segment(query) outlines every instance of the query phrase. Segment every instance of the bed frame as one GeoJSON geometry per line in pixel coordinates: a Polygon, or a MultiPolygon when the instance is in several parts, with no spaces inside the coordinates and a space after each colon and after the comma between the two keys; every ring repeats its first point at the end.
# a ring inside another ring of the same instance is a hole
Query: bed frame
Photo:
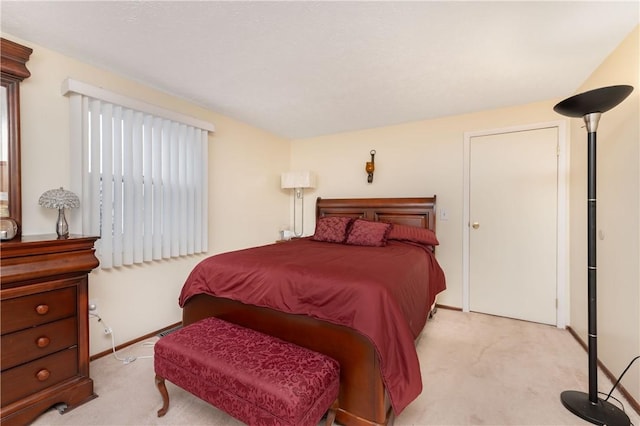
{"type": "MultiPolygon", "coordinates": [[[[345,425],[391,425],[395,417],[380,372],[379,362],[375,349],[368,338],[349,328],[333,324],[302,315],[294,315],[208,295],[202,294],[192,297],[185,305],[183,311],[183,326],[207,317],[215,316],[233,323],[263,332],[330,356],[340,362],[341,370],[339,404],[336,421],[345,425]]],[[[418,198],[316,199],[316,218],[331,216],[346,216],[422,227],[435,230],[435,196],[418,198]]]]}

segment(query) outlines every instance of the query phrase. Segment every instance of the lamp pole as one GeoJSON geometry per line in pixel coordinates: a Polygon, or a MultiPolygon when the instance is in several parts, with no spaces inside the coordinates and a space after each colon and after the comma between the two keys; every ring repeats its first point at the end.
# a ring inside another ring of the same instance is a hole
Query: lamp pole
{"type": "Polygon", "coordinates": [[[630,419],[621,409],[605,400],[598,398],[597,367],[597,301],[596,234],[596,151],[597,129],[601,114],[615,107],[620,103],[633,91],[633,87],[625,85],[619,85],[600,88],[579,94],[566,99],[555,106],[554,110],[563,115],[571,117],[583,117],[588,132],[587,177],[587,205],[588,297],[588,360],[589,394],[572,390],[561,392],[561,400],[564,406],[574,414],[594,424],[613,426],[630,426],[630,419]]]}

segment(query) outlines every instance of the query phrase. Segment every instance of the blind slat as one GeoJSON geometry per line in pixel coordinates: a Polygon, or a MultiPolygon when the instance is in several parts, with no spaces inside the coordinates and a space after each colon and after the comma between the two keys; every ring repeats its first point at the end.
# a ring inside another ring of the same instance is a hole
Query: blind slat
{"type": "Polygon", "coordinates": [[[170,183],[171,187],[171,197],[172,201],[171,206],[171,215],[169,232],[171,233],[171,256],[175,257],[179,256],[179,240],[178,238],[180,222],[179,214],[180,206],[179,170],[179,138],[178,140],[179,127],[179,123],[172,123],[170,137],[170,156],[171,160],[170,171],[171,179],[170,183]]]}
{"type": "Polygon", "coordinates": [[[123,265],[130,265],[134,263],[133,243],[134,239],[134,200],[133,151],[133,110],[127,109],[124,114],[123,119],[123,183],[124,198],[123,207],[123,265]]]}
{"type": "Polygon", "coordinates": [[[171,168],[170,154],[171,150],[171,122],[167,120],[163,120],[162,129],[163,129],[162,138],[162,177],[163,181],[162,190],[163,203],[162,208],[162,257],[167,258],[171,257],[171,221],[172,207],[171,168]]]}
{"type": "Polygon", "coordinates": [[[148,261],[152,260],[152,248],[153,240],[152,236],[153,224],[153,201],[152,178],[153,169],[152,160],[153,155],[152,138],[152,127],[153,117],[149,115],[145,115],[143,123],[143,157],[142,166],[143,188],[143,246],[142,250],[143,254],[143,260],[148,261]]]}
{"type": "MultiPolygon", "coordinates": [[[[88,193],[86,194],[89,208],[91,212],[100,212],[100,171],[101,167],[100,160],[100,102],[95,100],[90,103],[90,139],[88,144],[89,150],[89,166],[88,170],[89,176],[88,193]]],[[[100,222],[100,215],[91,214],[89,217],[88,235],[101,235],[100,222]]]]}
{"type": "Polygon", "coordinates": [[[186,153],[185,160],[186,174],[185,178],[186,196],[186,206],[185,210],[186,214],[186,230],[185,234],[186,240],[186,247],[185,245],[186,254],[194,254],[194,224],[195,220],[194,197],[194,166],[195,133],[195,129],[189,125],[187,131],[185,147],[186,153]]]}
{"type": "Polygon", "coordinates": [[[105,268],[110,268],[113,264],[113,163],[113,106],[110,104],[102,104],[100,119],[101,131],[100,152],[96,154],[101,156],[100,163],[101,189],[100,197],[99,197],[102,209],[101,220],[101,249],[104,254],[102,261],[105,268]]]}
{"type": "Polygon", "coordinates": [[[188,195],[186,178],[187,166],[187,126],[180,124],[179,141],[179,175],[178,179],[179,183],[179,196],[180,198],[178,216],[179,214],[179,255],[186,255],[187,253],[187,214],[187,199],[188,195]]]}
{"type": "Polygon", "coordinates": [[[134,185],[133,189],[134,195],[134,207],[133,233],[134,237],[133,242],[133,255],[134,263],[143,263],[143,216],[144,212],[143,183],[143,169],[142,165],[143,157],[143,133],[142,129],[143,119],[143,113],[135,112],[133,116],[133,177],[134,185]]]}
{"type": "Polygon", "coordinates": [[[202,147],[202,132],[200,129],[196,129],[194,139],[194,154],[193,169],[194,201],[193,210],[194,218],[193,222],[194,226],[193,233],[194,238],[193,247],[193,252],[197,253],[201,251],[202,243],[202,228],[201,224],[202,218],[202,198],[201,193],[202,189],[201,178],[202,173],[201,169],[202,147]]]}
{"type": "Polygon", "coordinates": [[[202,201],[201,204],[201,219],[199,223],[201,227],[201,231],[199,233],[202,239],[202,244],[200,252],[208,252],[208,207],[209,203],[208,198],[208,184],[209,180],[208,171],[208,164],[209,160],[208,153],[208,133],[204,131],[202,133],[201,154],[199,163],[201,168],[200,179],[201,188],[200,193],[202,201]]]}
{"type": "Polygon", "coordinates": [[[122,113],[122,108],[118,106],[114,108],[113,121],[113,136],[114,140],[113,147],[113,173],[114,177],[113,200],[113,216],[114,220],[113,227],[113,262],[114,266],[123,266],[123,176],[123,136],[122,113]]]}
{"type": "MultiPolygon", "coordinates": [[[[89,143],[89,135],[87,131],[89,127],[89,103],[87,98],[83,97],[80,102],[79,108],[81,109],[80,114],[82,116],[75,120],[80,122],[80,129],[74,129],[80,132],[79,136],[82,145],[81,150],[81,164],[80,164],[82,179],[79,197],[81,201],[81,206],[90,206],[90,181],[91,177],[89,173],[90,156],[89,143]]],[[[96,233],[91,234],[91,208],[81,208],[82,214],[82,234],[87,235],[100,235],[96,233]]]]}
{"type": "Polygon", "coordinates": [[[162,198],[162,132],[162,119],[156,117],[153,121],[152,139],[153,159],[153,165],[152,178],[153,184],[152,188],[153,194],[153,230],[152,259],[157,260],[162,259],[162,223],[163,219],[162,198]]]}

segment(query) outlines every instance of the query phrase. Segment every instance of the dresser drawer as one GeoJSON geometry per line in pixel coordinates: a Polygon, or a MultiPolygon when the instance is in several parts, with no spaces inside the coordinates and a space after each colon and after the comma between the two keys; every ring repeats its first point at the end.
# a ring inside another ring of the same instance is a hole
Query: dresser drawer
{"type": "Polygon", "coordinates": [[[2,300],[1,305],[1,322],[2,334],[12,332],[75,315],[76,313],[76,287],[62,288],[64,289],[43,292],[25,296],[2,300]]]}
{"type": "Polygon", "coordinates": [[[50,355],[8,370],[3,371],[0,376],[1,384],[1,405],[4,406],[73,377],[78,374],[78,357],[77,348],[73,347],[50,355]]]}
{"type": "Polygon", "coordinates": [[[68,318],[25,330],[3,335],[1,338],[1,367],[2,371],[7,369],[73,346],[77,344],[77,322],[75,317],[68,318]]]}

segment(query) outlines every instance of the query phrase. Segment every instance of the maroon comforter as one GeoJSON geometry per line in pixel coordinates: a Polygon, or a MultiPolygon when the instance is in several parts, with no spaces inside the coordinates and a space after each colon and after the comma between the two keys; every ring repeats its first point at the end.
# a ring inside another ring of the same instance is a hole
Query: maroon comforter
{"type": "Polygon", "coordinates": [[[444,274],[430,249],[416,244],[394,241],[389,241],[386,247],[365,247],[312,241],[309,237],[289,242],[225,253],[207,258],[196,266],[186,281],[179,299],[180,307],[192,296],[202,293],[295,314],[302,314],[355,329],[369,338],[376,348],[380,359],[383,379],[388,390],[394,411],[398,414],[419,395],[422,389],[421,374],[414,341],[426,323],[429,311],[438,293],[445,289],[444,274]]]}

